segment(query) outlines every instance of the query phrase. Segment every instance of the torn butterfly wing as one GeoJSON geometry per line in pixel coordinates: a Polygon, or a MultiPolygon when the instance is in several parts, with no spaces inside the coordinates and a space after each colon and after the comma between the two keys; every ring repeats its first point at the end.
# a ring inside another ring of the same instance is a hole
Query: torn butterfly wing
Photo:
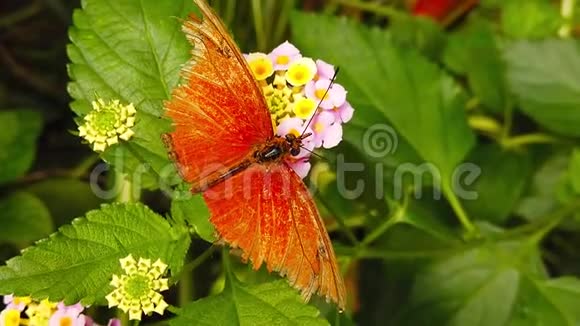
{"type": "Polygon", "coordinates": [[[306,300],[316,293],[337,303],[340,308],[344,310],[346,299],[346,290],[335,257],[332,245],[315,205],[306,187],[300,178],[290,167],[283,163],[277,164],[254,164],[244,171],[218,184],[204,192],[204,198],[210,210],[210,218],[221,238],[235,248],[242,249],[242,259],[250,259],[255,270],[265,263],[269,271],[276,271],[287,278],[292,285],[301,290],[303,296],[306,300]]]}

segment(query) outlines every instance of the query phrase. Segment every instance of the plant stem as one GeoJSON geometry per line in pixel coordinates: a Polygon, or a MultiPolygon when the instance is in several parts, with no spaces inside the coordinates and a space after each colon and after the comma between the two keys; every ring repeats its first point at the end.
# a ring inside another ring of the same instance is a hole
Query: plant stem
{"type": "Polygon", "coordinates": [[[88,170],[96,163],[100,160],[100,156],[95,153],[93,153],[83,159],[80,163],[71,170],[70,171],[70,176],[73,178],[79,178],[87,174],[88,170]]]}
{"type": "Polygon", "coordinates": [[[391,216],[388,217],[380,226],[375,229],[370,233],[361,241],[360,246],[365,247],[374,241],[378,238],[385,232],[394,225],[402,221],[405,215],[406,210],[408,201],[406,196],[402,205],[398,206],[391,216]]]}
{"type": "Polygon", "coordinates": [[[224,289],[225,290],[229,288],[233,288],[232,283],[236,282],[237,279],[232,269],[231,264],[231,259],[227,248],[223,246],[222,251],[222,262],[224,270],[225,278],[226,279],[224,289]]]}
{"type": "Polygon", "coordinates": [[[537,244],[551,231],[559,225],[560,225],[563,220],[573,212],[573,211],[569,209],[565,209],[565,210],[558,212],[544,225],[536,230],[529,239],[532,244],[537,244]]]}
{"type": "Polygon", "coordinates": [[[0,27],[5,27],[13,25],[21,21],[32,17],[40,12],[42,8],[41,1],[37,0],[26,6],[21,9],[14,11],[7,15],[0,17],[0,27]]]}
{"type": "Polygon", "coordinates": [[[20,64],[12,54],[12,53],[0,43],[0,65],[5,68],[18,79],[32,87],[38,91],[60,101],[62,101],[63,90],[59,88],[52,82],[43,77],[27,66],[20,64]]]}
{"type": "Polygon", "coordinates": [[[579,209],[580,209],[580,199],[562,208],[530,223],[506,231],[498,236],[498,240],[513,239],[532,234],[531,237],[532,242],[536,243],[542,240],[546,234],[556,227],[567,217],[579,209]]]}
{"type": "Polygon", "coordinates": [[[573,26],[573,21],[575,5],[576,0],[562,0],[561,7],[561,14],[565,22],[560,28],[558,32],[560,37],[565,38],[570,38],[573,26]]]}
{"type": "Polygon", "coordinates": [[[505,139],[501,141],[501,145],[505,148],[509,149],[517,147],[521,147],[526,145],[539,144],[549,144],[561,142],[564,140],[547,134],[539,133],[532,133],[530,134],[520,135],[505,139]]]}
{"type": "Polygon", "coordinates": [[[401,19],[406,17],[406,14],[398,10],[391,7],[384,6],[378,3],[374,2],[366,2],[355,0],[331,0],[334,2],[343,5],[343,6],[355,8],[370,12],[379,15],[388,17],[394,19],[400,18],[401,19]]]}
{"type": "Polygon", "coordinates": [[[180,307],[191,301],[195,297],[194,278],[193,271],[196,269],[212,255],[217,247],[213,245],[206,250],[192,261],[187,263],[183,266],[181,274],[179,276],[179,281],[178,288],[179,286],[178,297],[178,303],[180,307]]]}
{"type": "Polygon", "coordinates": [[[355,257],[358,259],[374,259],[397,260],[417,259],[438,257],[441,256],[445,256],[465,250],[469,248],[475,247],[480,243],[475,242],[472,244],[450,248],[427,250],[415,250],[411,251],[399,250],[388,250],[382,249],[362,248],[361,249],[351,248],[348,250],[337,252],[338,255],[343,256],[355,257]]]}
{"type": "Polygon", "coordinates": [[[213,254],[217,247],[213,245],[205,251],[200,255],[198,256],[192,261],[184,265],[182,272],[183,273],[189,272],[194,270],[198,267],[207,259],[213,254]]]}
{"type": "Polygon", "coordinates": [[[66,26],[70,25],[71,21],[71,15],[70,15],[66,5],[64,4],[68,2],[69,1],[53,0],[44,0],[44,2],[49,9],[56,14],[56,15],[66,26]]]}
{"type": "MultiPolygon", "coordinates": [[[[355,216],[348,218],[344,221],[344,226],[349,229],[353,227],[360,227],[364,226],[367,219],[364,216],[360,215],[359,216],[355,216]]],[[[329,233],[335,232],[341,228],[341,224],[337,222],[326,224],[326,228],[329,233]]]]}
{"type": "Polygon", "coordinates": [[[194,260],[184,265],[180,276],[179,277],[179,283],[178,300],[179,306],[182,306],[193,299],[195,295],[194,291],[193,276],[193,271],[209,258],[216,248],[216,246],[212,246],[204,251],[201,255],[197,256],[194,260]]]}
{"type": "Polygon", "coordinates": [[[117,196],[116,201],[122,203],[126,203],[133,202],[133,198],[132,194],[133,190],[132,183],[125,178],[125,174],[121,172],[115,172],[115,186],[118,187],[119,194],[117,196]]]}
{"type": "Polygon", "coordinates": [[[280,11],[279,17],[276,23],[276,26],[273,33],[272,40],[276,44],[281,43],[285,32],[288,25],[288,20],[290,13],[295,6],[295,0],[286,0],[282,1],[282,5],[280,11]]]}
{"type": "Polygon", "coordinates": [[[452,10],[452,12],[448,14],[442,22],[443,27],[447,27],[450,25],[472,8],[478,3],[478,0],[467,0],[465,1],[460,1],[460,3],[458,7],[452,10]]]}
{"type": "Polygon", "coordinates": [[[235,0],[226,0],[224,18],[225,23],[226,21],[227,26],[231,27],[235,16],[236,2],[235,0]]]}
{"type": "Polygon", "coordinates": [[[179,281],[178,288],[179,286],[178,295],[178,306],[182,307],[193,299],[195,295],[193,285],[194,287],[193,280],[193,273],[190,271],[181,274],[179,281]]]}
{"type": "Polygon", "coordinates": [[[508,140],[510,136],[513,122],[513,106],[510,100],[508,99],[507,98],[504,110],[504,123],[502,131],[502,141],[504,140],[508,140]]]}
{"type": "Polygon", "coordinates": [[[138,202],[140,199],[140,189],[138,183],[137,185],[128,179],[126,174],[122,172],[118,171],[114,171],[114,178],[115,176],[114,185],[115,189],[118,193],[114,201],[121,203],[125,203],[138,202]]]}
{"type": "Polygon", "coordinates": [[[334,218],[334,219],[340,227],[341,230],[349,239],[355,245],[359,243],[358,239],[356,237],[352,231],[346,225],[342,217],[337,214],[334,210],[325,200],[322,196],[317,196],[318,200],[334,218]]]}
{"type": "Polygon", "coordinates": [[[129,325],[130,323],[129,317],[128,314],[119,309],[117,309],[116,317],[120,320],[120,325],[129,325]]]}
{"type": "Polygon", "coordinates": [[[263,1],[264,4],[262,8],[262,17],[266,17],[263,21],[263,25],[265,37],[265,41],[264,45],[266,50],[270,49],[274,46],[270,43],[272,42],[273,24],[273,17],[276,17],[279,13],[276,12],[277,6],[278,5],[276,1],[263,1]]]}
{"type": "Polygon", "coordinates": [[[442,181],[442,189],[448,201],[456,215],[466,232],[466,238],[472,238],[478,236],[478,231],[472,223],[469,218],[461,203],[450,185],[448,181],[442,181]]]}
{"type": "Polygon", "coordinates": [[[252,10],[253,14],[256,37],[257,46],[259,51],[265,51],[267,41],[265,31],[264,18],[262,12],[262,7],[261,0],[252,0],[252,10]]]}

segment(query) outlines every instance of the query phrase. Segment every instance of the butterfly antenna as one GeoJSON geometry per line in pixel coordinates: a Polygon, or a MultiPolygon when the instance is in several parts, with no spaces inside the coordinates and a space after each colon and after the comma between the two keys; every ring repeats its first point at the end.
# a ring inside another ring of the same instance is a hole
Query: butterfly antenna
{"type": "Polygon", "coordinates": [[[327,162],[331,163],[331,161],[325,157],[314,152],[315,151],[310,150],[303,146],[300,147],[302,148],[310,153],[315,156],[327,162]]]}
{"type": "Polygon", "coordinates": [[[320,100],[316,108],[316,109],[310,118],[303,131],[301,135],[301,139],[304,134],[309,126],[312,122],[315,116],[318,109],[328,93],[330,89],[333,85],[340,69],[340,67],[337,67],[332,78],[331,79],[330,83],[321,99],[320,100]]]}

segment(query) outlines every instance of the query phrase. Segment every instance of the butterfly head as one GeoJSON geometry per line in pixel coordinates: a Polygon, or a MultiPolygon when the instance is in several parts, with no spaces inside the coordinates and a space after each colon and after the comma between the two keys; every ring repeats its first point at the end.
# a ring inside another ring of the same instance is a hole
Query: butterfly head
{"type": "Polygon", "coordinates": [[[302,135],[297,136],[292,133],[290,133],[285,136],[286,141],[289,146],[289,151],[292,156],[296,156],[300,153],[302,145],[302,141],[306,138],[312,135],[310,134],[312,133],[306,133],[302,135]]]}

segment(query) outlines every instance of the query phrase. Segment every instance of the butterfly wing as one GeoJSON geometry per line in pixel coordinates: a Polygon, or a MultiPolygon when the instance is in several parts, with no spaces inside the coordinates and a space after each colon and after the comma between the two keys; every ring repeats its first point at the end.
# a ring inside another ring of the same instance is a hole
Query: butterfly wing
{"type": "Polygon", "coordinates": [[[257,144],[263,143],[273,135],[273,129],[267,105],[261,91],[240,51],[229,36],[224,26],[209,6],[203,1],[194,1],[202,11],[203,21],[193,16],[185,22],[182,28],[187,38],[194,47],[192,51],[193,58],[183,68],[181,72],[186,82],[173,91],[171,100],[165,104],[165,113],[174,121],[174,131],[163,137],[183,179],[192,184],[195,189],[204,177],[211,179],[219,170],[225,170],[239,163],[251,150],[257,144]]]}
{"type": "Polygon", "coordinates": [[[344,309],[346,298],[346,290],[336,262],[332,245],[319,214],[308,190],[298,175],[285,164],[253,164],[245,171],[218,184],[203,193],[211,214],[210,219],[222,239],[233,247],[242,249],[242,258],[251,260],[256,270],[265,262],[269,271],[273,270],[288,278],[291,284],[302,291],[302,295],[307,301],[314,292],[337,303],[340,308],[344,309]]]}
{"type": "MultiPolygon", "coordinates": [[[[192,184],[193,189],[200,189],[199,185],[205,177],[210,179],[223,170],[240,164],[256,145],[264,143],[274,135],[269,113],[264,97],[245,60],[216,15],[204,1],[194,0],[205,18],[201,21],[193,17],[184,23],[183,29],[189,41],[194,45],[193,58],[182,70],[185,83],[174,90],[171,101],[166,103],[166,115],[174,121],[174,131],[164,136],[183,179],[192,184]]],[[[257,270],[265,261],[269,271],[274,270],[287,277],[294,286],[300,289],[306,299],[317,293],[336,302],[340,308],[344,308],[346,299],[344,284],[337,266],[332,246],[313,201],[301,179],[286,164],[253,164],[244,171],[228,178],[204,192],[204,197],[211,212],[211,219],[222,239],[232,246],[241,248],[245,259],[250,259],[257,270]]]]}

